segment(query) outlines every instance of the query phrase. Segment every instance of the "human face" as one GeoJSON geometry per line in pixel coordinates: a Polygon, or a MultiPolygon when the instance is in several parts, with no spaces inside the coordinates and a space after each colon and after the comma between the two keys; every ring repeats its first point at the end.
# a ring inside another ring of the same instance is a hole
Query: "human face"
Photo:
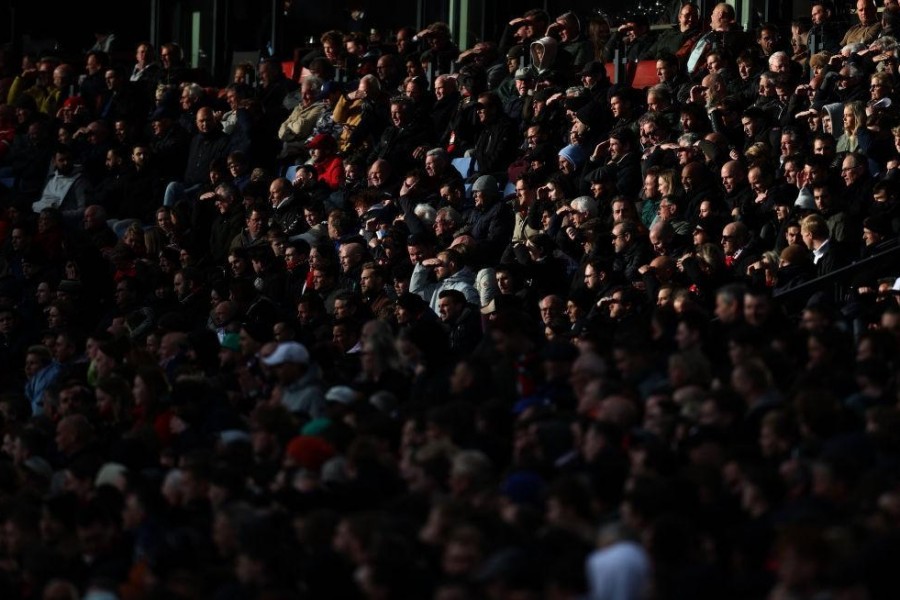
{"type": "Polygon", "coordinates": [[[499,271],[496,275],[497,282],[498,288],[502,294],[509,294],[513,293],[513,285],[512,278],[507,271],[499,271]]]}
{"type": "Polygon", "coordinates": [[[885,85],[878,79],[871,79],[870,87],[871,97],[873,101],[876,101],[885,98],[887,95],[887,90],[885,85]]]}
{"type": "Polygon", "coordinates": [[[248,271],[248,261],[242,257],[232,255],[228,257],[228,263],[234,277],[239,277],[248,271]]]}
{"type": "Polygon", "coordinates": [[[661,189],[658,185],[658,177],[652,174],[648,174],[645,178],[643,189],[644,197],[646,199],[656,198],[659,194],[661,189]]]}
{"type": "Polygon", "coordinates": [[[378,293],[381,289],[383,287],[380,279],[373,269],[366,269],[362,271],[360,278],[360,289],[364,295],[372,295],[378,293]]]}
{"type": "Polygon", "coordinates": [[[255,238],[259,236],[262,230],[264,224],[264,220],[259,212],[254,210],[247,219],[247,225],[249,233],[255,238]]]}
{"type": "Polygon", "coordinates": [[[559,307],[555,301],[551,299],[545,299],[540,302],[539,307],[541,318],[544,324],[549,324],[559,316],[559,307]]]}
{"type": "Polygon", "coordinates": [[[812,7],[811,12],[811,20],[814,25],[819,25],[823,23],[827,18],[828,14],[825,8],[821,5],[817,5],[812,7]]]}
{"type": "Polygon", "coordinates": [[[625,107],[620,97],[616,96],[610,100],[610,109],[612,113],[613,117],[617,119],[623,117],[625,107]]]}
{"type": "Polygon", "coordinates": [[[785,236],[786,240],[789,245],[794,244],[803,244],[801,233],[801,230],[799,226],[792,226],[787,228],[785,232],[785,236]]]}
{"type": "Polygon", "coordinates": [[[647,147],[658,143],[658,135],[659,131],[656,125],[652,123],[644,123],[640,129],[640,136],[641,142],[644,147],[647,147]]]}
{"type": "Polygon", "coordinates": [[[488,123],[493,115],[493,108],[489,105],[485,105],[477,108],[476,111],[476,115],[480,123],[484,124],[488,123]]]}
{"type": "Polygon", "coordinates": [[[458,312],[455,301],[445,297],[438,300],[438,313],[442,321],[446,322],[450,321],[456,317],[458,312]]]}
{"type": "Polygon", "coordinates": [[[38,355],[30,353],[26,355],[25,364],[25,373],[27,378],[31,378],[40,371],[43,366],[40,359],[38,355]]]}
{"type": "Polygon", "coordinates": [[[209,133],[213,130],[215,120],[213,116],[212,111],[206,108],[201,108],[197,113],[196,120],[196,124],[199,132],[204,134],[209,133]]]}
{"type": "Polygon", "coordinates": [[[861,176],[863,169],[862,165],[856,165],[853,157],[849,156],[843,159],[841,171],[841,177],[847,186],[853,185],[861,176]]]}
{"type": "Polygon", "coordinates": [[[736,235],[736,228],[730,224],[723,229],[722,238],[721,240],[723,249],[726,255],[732,255],[739,249],[738,242],[736,235]]]}
{"type": "Polygon", "coordinates": [[[449,87],[444,78],[440,78],[435,82],[434,89],[435,98],[439,101],[443,99],[450,91],[449,87]]]}
{"type": "Polygon", "coordinates": [[[656,62],[656,72],[658,79],[660,83],[667,81],[675,77],[676,71],[665,61],[660,60],[656,62]]]}
{"type": "Polygon", "coordinates": [[[627,248],[629,239],[628,234],[624,233],[622,225],[616,225],[612,231],[612,242],[615,253],[621,253],[627,248]]]}
{"type": "Polygon", "coordinates": [[[434,270],[436,278],[439,282],[445,279],[451,274],[451,267],[448,256],[443,253],[438,253],[437,258],[440,262],[435,266],[434,270]]]}
{"type": "Polygon", "coordinates": [[[614,138],[609,138],[609,151],[610,159],[614,161],[619,160],[624,154],[624,148],[619,140],[614,138]]]}
{"type": "Polygon", "coordinates": [[[699,24],[699,11],[692,5],[684,5],[679,12],[678,21],[680,31],[684,32],[697,27],[699,24]]]}
{"type": "Polygon", "coordinates": [[[358,260],[357,255],[352,248],[344,246],[339,249],[339,261],[343,271],[347,272],[353,268],[358,260]]]}
{"type": "Polygon", "coordinates": [[[881,235],[880,235],[867,228],[863,228],[862,238],[866,246],[870,246],[878,243],[882,240],[881,235]]]}
{"type": "Polygon", "coordinates": [[[722,167],[721,176],[722,183],[726,193],[732,193],[736,188],[738,184],[738,175],[736,169],[733,165],[727,164],[722,167]]]}
{"type": "Polygon", "coordinates": [[[404,124],[405,118],[404,110],[402,106],[398,104],[392,104],[390,107],[390,116],[391,120],[395,127],[400,127],[404,124]]]}
{"type": "Polygon", "coordinates": [[[420,263],[427,258],[426,251],[425,247],[421,245],[410,245],[406,247],[410,261],[414,264],[420,263]]]}
{"type": "Polygon", "coordinates": [[[379,187],[385,182],[384,171],[384,167],[379,163],[373,164],[368,173],[368,182],[371,187],[379,187]]]}
{"type": "Polygon", "coordinates": [[[787,162],[784,166],[783,172],[786,185],[796,185],[797,181],[797,168],[794,162],[787,162]]]}
{"type": "Polygon", "coordinates": [[[856,6],[858,18],[859,18],[860,24],[867,26],[874,23],[877,13],[874,3],[870,0],[857,0],[856,6]]]}
{"type": "Polygon", "coordinates": [[[814,198],[816,206],[819,211],[823,211],[828,210],[831,206],[831,198],[829,190],[826,188],[818,188],[814,190],[814,198]]]}
{"type": "Polygon", "coordinates": [[[586,288],[590,289],[594,289],[599,287],[601,280],[600,273],[597,272],[592,265],[589,264],[585,266],[584,275],[584,284],[586,288]]]}
{"type": "Polygon", "coordinates": [[[627,312],[628,308],[624,301],[624,295],[622,291],[613,292],[610,302],[609,300],[609,314],[612,319],[621,319],[627,312]]]}
{"type": "Polygon", "coordinates": [[[850,108],[845,108],[843,112],[843,122],[845,131],[851,132],[856,130],[856,120],[855,116],[853,112],[850,108]]]}
{"type": "Polygon", "coordinates": [[[834,152],[834,148],[832,144],[820,139],[814,140],[813,149],[813,154],[817,155],[826,156],[832,156],[834,152]]]}
{"type": "Polygon", "coordinates": [[[440,159],[433,155],[427,155],[425,159],[425,168],[426,174],[430,177],[436,177],[440,169],[440,159]]]}
{"type": "Polygon", "coordinates": [[[780,39],[780,37],[777,32],[770,29],[763,29],[760,34],[759,38],[757,42],[765,55],[771,55],[775,50],[776,45],[780,39]]]}
{"type": "Polygon", "coordinates": [[[728,30],[732,22],[728,12],[728,9],[718,4],[711,15],[711,26],[713,30],[722,31],[728,30]]]}

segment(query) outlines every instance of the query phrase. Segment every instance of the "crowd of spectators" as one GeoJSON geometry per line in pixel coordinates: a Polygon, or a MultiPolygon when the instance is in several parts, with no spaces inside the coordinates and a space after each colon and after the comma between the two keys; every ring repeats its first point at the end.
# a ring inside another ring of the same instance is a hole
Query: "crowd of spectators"
{"type": "Polygon", "coordinates": [[[24,55],[21,70],[0,83],[0,597],[30,599],[277,598],[704,599],[897,598],[892,562],[900,549],[900,418],[897,383],[900,336],[900,87],[897,2],[858,0],[848,22],[829,0],[814,0],[794,21],[740,27],[731,6],[672,2],[672,26],[654,27],[642,14],[614,24],[601,16],[531,10],[511,17],[500,38],[459,50],[446,23],[398,28],[384,41],[356,32],[326,31],[313,51],[236,65],[232,80],[218,87],[184,61],[178,44],[137,44],[134,64],[120,64],[98,46],[77,59],[24,55]],[[606,65],[617,58],[654,62],[659,82],[642,90],[610,79],[606,65]]]}

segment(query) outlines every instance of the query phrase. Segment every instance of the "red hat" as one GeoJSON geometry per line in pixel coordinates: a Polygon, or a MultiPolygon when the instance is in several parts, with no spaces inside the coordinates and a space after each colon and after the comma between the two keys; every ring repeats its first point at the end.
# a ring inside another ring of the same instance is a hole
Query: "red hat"
{"type": "Polygon", "coordinates": [[[327,150],[336,148],[336,142],[334,138],[328,134],[320,133],[315,136],[308,142],[307,147],[309,149],[320,149],[327,150]]]}
{"type": "Polygon", "coordinates": [[[321,468],[323,464],[335,454],[333,446],[320,437],[303,435],[299,435],[291,439],[286,448],[284,457],[292,459],[295,464],[300,467],[309,471],[318,472],[321,468]]]}
{"type": "Polygon", "coordinates": [[[63,108],[70,108],[74,110],[81,106],[84,106],[84,100],[79,96],[72,96],[63,101],[63,108]]]}

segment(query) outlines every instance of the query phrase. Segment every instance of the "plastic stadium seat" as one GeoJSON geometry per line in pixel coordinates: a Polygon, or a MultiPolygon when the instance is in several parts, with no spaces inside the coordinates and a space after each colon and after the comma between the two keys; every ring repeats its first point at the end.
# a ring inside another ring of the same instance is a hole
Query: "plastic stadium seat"
{"type": "Polygon", "coordinates": [[[452,160],[452,164],[465,180],[467,178],[471,175],[473,168],[473,158],[469,157],[460,157],[452,160]]]}
{"type": "Polygon", "coordinates": [[[630,73],[630,78],[631,86],[636,89],[642,89],[656,85],[659,81],[656,70],[656,61],[652,60],[643,60],[636,63],[633,69],[633,74],[630,73]]]}

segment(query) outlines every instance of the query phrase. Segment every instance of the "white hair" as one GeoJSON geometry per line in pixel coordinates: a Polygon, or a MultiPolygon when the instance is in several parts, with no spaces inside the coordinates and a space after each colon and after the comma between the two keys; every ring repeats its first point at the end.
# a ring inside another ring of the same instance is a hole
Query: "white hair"
{"type": "Polygon", "coordinates": [[[429,226],[433,225],[438,211],[432,206],[426,203],[415,205],[414,214],[424,223],[429,226]]]}

